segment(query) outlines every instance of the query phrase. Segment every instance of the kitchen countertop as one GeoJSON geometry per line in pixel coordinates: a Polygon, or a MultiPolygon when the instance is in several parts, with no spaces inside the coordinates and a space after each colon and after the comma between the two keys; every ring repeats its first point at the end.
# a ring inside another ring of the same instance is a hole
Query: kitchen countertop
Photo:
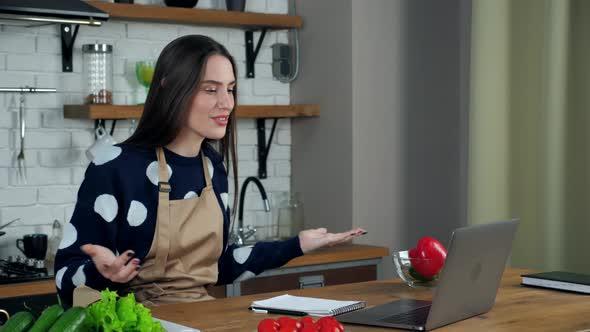
{"type": "MultiPolygon", "coordinates": [[[[327,248],[323,248],[294,259],[287,263],[281,268],[289,268],[314,265],[352,261],[359,260],[381,258],[379,257],[389,256],[389,250],[385,247],[356,244],[343,244],[327,248]]],[[[54,293],[56,292],[54,280],[52,280],[8,284],[0,285],[0,298],[4,298],[39,294],[54,293]]]]}
{"type": "MultiPolygon", "coordinates": [[[[504,273],[494,306],[489,312],[436,329],[436,331],[585,331],[590,327],[590,302],[586,295],[520,286],[521,274],[533,271],[508,268],[504,273]]],[[[286,292],[275,292],[201,302],[165,305],[153,309],[153,316],[205,331],[255,331],[258,322],[264,318],[277,318],[281,315],[257,314],[247,309],[252,301],[283,294],[286,292]]],[[[345,300],[365,300],[369,306],[390,302],[400,298],[413,298],[431,301],[432,295],[431,291],[412,289],[399,279],[382,280],[289,291],[291,295],[307,296],[345,300]]],[[[348,332],[392,331],[395,329],[353,325],[345,325],[348,332]]]]}

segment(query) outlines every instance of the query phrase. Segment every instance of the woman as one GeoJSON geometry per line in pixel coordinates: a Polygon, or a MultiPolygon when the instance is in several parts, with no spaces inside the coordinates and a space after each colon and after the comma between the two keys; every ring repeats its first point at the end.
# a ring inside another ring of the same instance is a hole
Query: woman
{"type": "Polygon", "coordinates": [[[267,269],[281,266],[293,258],[320,247],[346,241],[361,233],[362,229],[336,234],[327,233],[325,229],[307,230],[287,241],[258,243],[252,248],[239,248],[228,244],[230,221],[228,205],[228,176],[224,165],[231,165],[234,175],[234,186],[237,191],[236,134],[236,73],[234,60],[224,47],[208,37],[193,35],[178,38],[165,47],[158,60],[142,117],[134,134],[124,143],[113,147],[90,164],[78,194],[78,199],[71,221],[66,227],[55,261],[56,283],[62,301],[71,305],[73,288],[83,284],[98,290],[108,289],[134,293],[137,299],[147,305],[153,305],[211,299],[204,287],[211,284],[224,284],[246,279],[267,269]]]}

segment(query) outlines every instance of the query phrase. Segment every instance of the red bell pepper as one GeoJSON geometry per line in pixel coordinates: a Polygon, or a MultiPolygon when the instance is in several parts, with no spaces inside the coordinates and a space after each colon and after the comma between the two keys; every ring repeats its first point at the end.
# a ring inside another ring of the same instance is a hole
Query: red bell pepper
{"type": "Polygon", "coordinates": [[[427,279],[432,279],[439,273],[443,266],[447,255],[447,251],[441,243],[435,239],[427,236],[420,239],[416,247],[410,250],[409,253],[411,263],[416,272],[427,279]]]}

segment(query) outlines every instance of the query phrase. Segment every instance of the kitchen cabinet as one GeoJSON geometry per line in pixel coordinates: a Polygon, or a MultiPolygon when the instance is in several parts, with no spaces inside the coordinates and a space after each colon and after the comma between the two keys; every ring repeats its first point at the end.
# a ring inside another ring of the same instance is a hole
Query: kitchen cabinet
{"type": "Polygon", "coordinates": [[[383,257],[389,256],[389,248],[367,245],[345,244],[328,248],[324,248],[294,259],[280,268],[268,270],[251,279],[229,285],[212,287],[209,290],[213,297],[232,297],[274,291],[283,291],[304,288],[308,288],[382,279],[383,275],[383,257]]]}
{"type": "MultiPolygon", "coordinates": [[[[347,283],[382,279],[383,275],[383,257],[389,256],[389,250],[385,247],[351,244],[345,244],[328,248],[324,248],[294,259],[282,267],[266,271],[252,279],[230,285],[209,287],[209,291],[213,297],[230,297],[274,291],[284,291],[293,289],[315,287],[323,285],[335,285],[347,283]]],[[[53,278],[52,280],[0,285],[0,298],[55,293],[55,284],[53,278]]]]}

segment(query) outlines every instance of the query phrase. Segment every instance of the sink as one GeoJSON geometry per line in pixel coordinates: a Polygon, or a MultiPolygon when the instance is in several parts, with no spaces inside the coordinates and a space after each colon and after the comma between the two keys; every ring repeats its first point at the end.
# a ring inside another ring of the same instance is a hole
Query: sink
{"type": "MultiPolygon", "coordinates": [[[[43,294],[23,296],[4,298],[0,298],[0,309],[6,310],[10,315],[12,315],[20,311],[29,310],[35,314],[39,314],[47,307],[58,303],[57,293],[49,293],[47,294],[43,294]]],[[[3,324],[6,320],[6,316],[0,313],[0,324],[3,324]]]]}

